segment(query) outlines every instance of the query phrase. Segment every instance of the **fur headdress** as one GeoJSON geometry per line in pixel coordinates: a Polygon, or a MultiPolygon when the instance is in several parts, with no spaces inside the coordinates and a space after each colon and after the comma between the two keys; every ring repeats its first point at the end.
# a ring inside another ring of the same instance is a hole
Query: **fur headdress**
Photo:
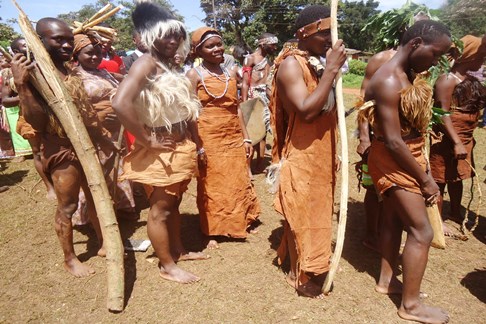
{"type": "Polygon", "coordinates": [[[178,52],[187,57],[189,50],[189,39],[184,24],[176,19],[171,13],[159,5],[151,2],[139,2],[136,6],[132,14],[132,18],[135,28],[140,34],[142,42],[146,44],[150,51],[154,50],[153,45],[156,39],[164,38],[172,33],[177,33],[183,35],[183,40],[179,46],[178,52]]]}

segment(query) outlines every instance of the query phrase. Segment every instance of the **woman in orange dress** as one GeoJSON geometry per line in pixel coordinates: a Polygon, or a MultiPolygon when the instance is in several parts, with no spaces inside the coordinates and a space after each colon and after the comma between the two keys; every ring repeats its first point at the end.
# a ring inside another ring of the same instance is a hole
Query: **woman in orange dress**
{"type": "MultiPolygon", "coordinates": [[[[210,237],[217,236],[224,236],[234,238],[246,238],[247,230],[260,214],[260,206],[254,191],[248,171],[247,164],[247,158],[251,156],[252,148],[238,103],[237,90],[236,71],[224,69],[220,64],[224,61],[223,55],[224,51],[221,35],[215,29],[204,27],[195,31],[192,36],[192,45],[195,53],[203,59],[202,64],[186,73],[193,85],[201,102],[203,108],[198,120],[198,130],[202,143],[203,148],[198,151],[200,158],[197,203],[201,218],[201,228],[204,234],[210,237]]],[[[213,239],[209,239],[208,248],[217,248],[217,242],[213,239]]]]}

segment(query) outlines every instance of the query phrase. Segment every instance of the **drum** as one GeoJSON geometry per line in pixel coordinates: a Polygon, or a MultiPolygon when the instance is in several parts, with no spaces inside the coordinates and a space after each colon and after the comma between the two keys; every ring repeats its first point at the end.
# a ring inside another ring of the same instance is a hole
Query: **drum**
{"type": "Polygon", "coordinates": [[[260,98],[254,98],[241,103],[240,102],[240,107],[247,130],[249,138],[251,139],[253,144],[257,144],[266,137],[266,131],[264,121],[264,111],[265,105],[260,98]]]}

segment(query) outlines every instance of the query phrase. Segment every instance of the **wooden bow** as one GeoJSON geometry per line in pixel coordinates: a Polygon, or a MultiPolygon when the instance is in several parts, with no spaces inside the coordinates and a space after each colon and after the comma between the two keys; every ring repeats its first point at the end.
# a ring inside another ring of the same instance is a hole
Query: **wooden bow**
{"type": "MultiPolygon", "coordinates": [[[[331,259],[331,266],[323,286],[323,293],[328,294],[332,287],[334,276],[338,268],[339,262],[342,252],[344,241],[347,216],[347,207],[349,192],[348,188],[349,172],[348,168],[349,160],[348,154],[347,133],[345,118],[345,111],[342,87],[341,71],[339,71],[335,79],[335,87],[338,121],[341,144],[341,154],[342,158],[341,175],[341,186],[340,207],[338,227],[336,244],[334,253],[331,259]]],[[[337,16],[338,0],[331,0],[331,33],[333,46],[337,42],[338,38],[337,21],[337,16]]]]}

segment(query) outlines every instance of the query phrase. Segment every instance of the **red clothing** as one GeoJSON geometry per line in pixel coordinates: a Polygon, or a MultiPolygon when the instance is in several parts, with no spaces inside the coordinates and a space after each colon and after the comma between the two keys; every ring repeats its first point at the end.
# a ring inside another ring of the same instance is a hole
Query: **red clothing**
{"type": "Polygon", "coordinates": [[[125,66],[124,65],[122,60],[119,56],[115,55],[110,59],[103,59],[102,61],[98,67],[98,69],[105,69],[109,72],[114,73],[121,73],[121,68],[125,66]]]}

